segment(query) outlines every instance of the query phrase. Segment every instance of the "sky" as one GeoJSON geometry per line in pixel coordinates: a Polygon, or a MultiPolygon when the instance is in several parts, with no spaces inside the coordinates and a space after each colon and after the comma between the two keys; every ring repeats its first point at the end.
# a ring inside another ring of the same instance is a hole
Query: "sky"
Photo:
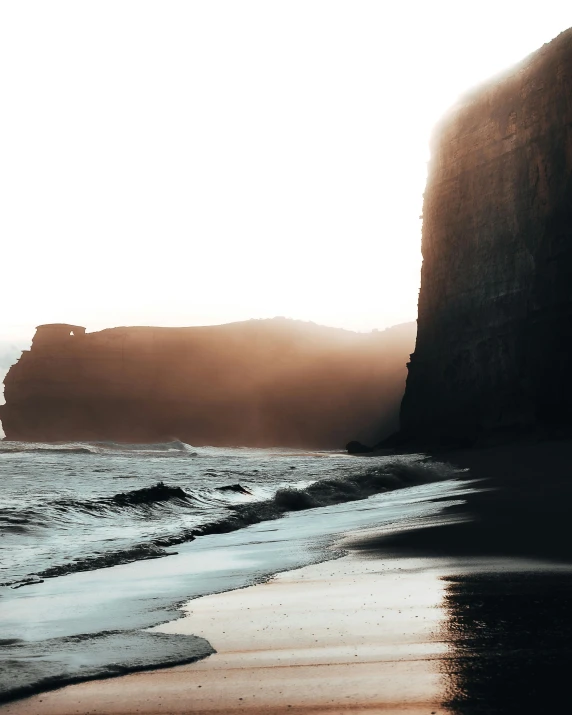
{"type": "Polygon", "coordinates": [[[356,330],[380,329],[416,318],[420,263],[421,210],[432,126],[461,93],[515,63],[572,24],[572,2],[482,1],[477,3],[349,0],[168,0],[26,1],[0,2],[0,337],[8,346],[30,339],[35,325],[51,322],[79,324],[93,330],[120,325],[201,325],[281,315],[356,330]]]}

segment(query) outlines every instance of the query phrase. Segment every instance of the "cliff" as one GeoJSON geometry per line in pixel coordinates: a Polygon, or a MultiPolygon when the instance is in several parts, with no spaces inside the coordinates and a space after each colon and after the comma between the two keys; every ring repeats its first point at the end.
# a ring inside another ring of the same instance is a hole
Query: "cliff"
{"type": "Polygon", "coordinates": [[[405,361],[414,344],[415,325],[409,324],[365,335],[282,318],[204,327],[179,328],[123,327],[88,333],[81,326],[59,325],[39,326],[29,351],[25,351],[5,377],[5,405],[0,406],[0,416],[7,439],[37,441],[101,440],[152,442],[176,438],[195,445],[289,446],[341,449],[351,437],[371,442],[396,428],[405,378],[405,361]]]}
{"type": "Polygon", "coordinates": [[[570,424],[572,417],[572,28],[528,58],[512,72],[467,96],[445,117],[435,132],[423,211],[423,261],[416,346],[410,364],[401,414],[401,436],[405,439],[473,443],[484,435],[534,429],[551,430],[553,425],[570,424]]]}

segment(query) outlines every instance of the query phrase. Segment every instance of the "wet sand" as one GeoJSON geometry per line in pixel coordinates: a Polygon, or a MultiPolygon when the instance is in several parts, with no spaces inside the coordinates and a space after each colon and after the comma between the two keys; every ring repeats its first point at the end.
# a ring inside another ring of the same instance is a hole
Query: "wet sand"
{"type": "Polygon", "coordinates": [[[73,713],[123,714],[128,713],[232,713],[236,712],[289,713],[385,712],[416,713],[446,712],[439,705],[442,688],[439,663],[449,647],[438,636],[444,624],[442,566],[435,561],[358,558],[351,556],[281,574],[264,584],[194,600],[185,607],[186,617],[155,629],[162,632],[204,635],[218,652],[200,663],[71,686],[3,707],[3,714],[67,715],[73,713]]]}
{"type": "Polygon", "coordinates": [[[201,635],[209,640],[218,652],[198,663],[75,685],[3,706],[2,715],[99,715],[211,713],[296,714],[382,713],[414,715],[477,713],[548,712],[567,694],[567,671],[571,654],[572,568],[533,560],[471,559],[464,563],[445,558],[415,559],[384,559],[379,556],[352,553],[344,558],[284,573],[263,584],[194,600],[186,604],[184,617],[156,629],[163,632],[201,635]]]}

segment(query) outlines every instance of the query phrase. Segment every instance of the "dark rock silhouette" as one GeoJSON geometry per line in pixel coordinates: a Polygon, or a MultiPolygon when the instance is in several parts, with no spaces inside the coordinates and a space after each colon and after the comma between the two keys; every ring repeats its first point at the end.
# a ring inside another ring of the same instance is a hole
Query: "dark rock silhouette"
{"type": "Polygon", "coordinates": [[[127,442],[159,442],[176,439],[196,445],[292,446],[340,449],[350,437],[373,443],[396,428],[405,378],[405,363],[414,343],[415,324],[400,325],[382,332],[356,333],[293,320],[271,319],[204,327],[179,328],[121,327],[88,334],[83,327],[62,324],[39,326],[31,347],[9,371],[5,380],[6,405],[0,406],[0,415],[7,439],[35,441],[108,440],[127,442]]]}
{"type": "Polygon", "coordinates": [[[460,446],[530,430],[551,431],[554,425],[572,424],[572,156],[572,28],[526,59],[507,75],[470,94],[451,110],[435,131],[423,212],[423,262],[416,347],[411,359],[401,414],[401,441],[418,439],[460,446]]]}
{"type": "Polygon", "coordinates": [[[369,453],[373,452],[373,448],[365,445],[358,441],[352,440],[346,445],[346,449],[349,454],[358,454],[369,453]]]}

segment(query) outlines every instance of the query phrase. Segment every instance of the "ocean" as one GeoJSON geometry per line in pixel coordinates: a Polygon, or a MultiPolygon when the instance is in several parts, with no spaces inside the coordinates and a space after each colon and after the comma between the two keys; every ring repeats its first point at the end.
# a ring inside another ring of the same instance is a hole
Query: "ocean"
{"type": "Polygon", "coordinates": [[[334,541],[352,529],[375,526],[388,531],[414,527],[429,520],[448,519],[444,506],[459,503],[472,486],[452,465],[428,460],[423,454],[356,458],[340,452],[313,452],[287,449],[199,448],[180,442],[144,445],[100,443],[37,444],[0,441],[0,475],[3,497],[0,507],[0,588],[1,698],[8,699],[66,683],[139,669],[192,661],[213,652],[205,639],[150,633],[146,629],[177,617],[179,607],[190,599],[256,583],[279,572],[339,556],[334,541]]]}

